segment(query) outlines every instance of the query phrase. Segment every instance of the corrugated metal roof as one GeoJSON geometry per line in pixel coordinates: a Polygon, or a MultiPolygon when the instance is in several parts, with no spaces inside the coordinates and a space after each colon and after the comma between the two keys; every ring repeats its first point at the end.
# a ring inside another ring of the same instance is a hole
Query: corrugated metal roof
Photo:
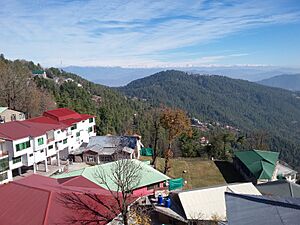
{"type": "MultiPolygon", "coordinates": [[[[15,181],[9,183],[4,185],[0,185],[0,224],[25,225],[23,224],[38,225],[47,224],[51,225],[58,224],[81,224],[81,220],[89,224],[96,224],[92,221],[98,220],[99,224],[107,224],[107,222],[115,217],[120,212],[116,201],[110,192],[102,188],[96,186],[90,181],[83,179],[71,181],[67,181],[60,183],[55,179],[50,178],[38,175],[31,175],[31,176],[15,181]],[[65,194],[70,194],[74,196],[82,202],[103,215],[107,216],[107,220],[103,220],[100,216],[95,216],[91,211],[83,210],[75,204],[75,205],[68,204],[68,206],[64,205],[63,202],[65,194]],[[86,193],[91,193],[104,204],[101,204],[86,195],[86,193]]],[[[136,199],[132,197],[128,200],[131,202],[136,199]]]]}
{"type": "Polygon", "coordinates": [[[263,196],[258,196],[242,195],[230,193],[225,193],[226,204],[227,208],[227,217],[229,225],[264,225],[268,224],[273,225],[299,225],[300,213],[300,199],[274,198],[263,196]]]}
{"type": "MultiPolygon", "coordinates": [[[[90,167],[87,167],[83,169],[62,174],[53,176],[55,178],[65,178],[69,177],[82,176],[102,187],[107,188],[104,184],[100,183],[99,179],[97,179],[97,172],[99,171],[103,171],[107,176],[107,183],[110,188],[116,192],[118,188],[109,175],[110,175],[112,170],[115,165],[115,162],[111,162],[109,163],[103,164],[90,167]]],[[[129,161],[131,161],[135,164],[141,167],[141,175],[140,173],[141,178],[140,182],[136,189],[142,187],[157,183],[168,180],[170,178],[152,167],[138,160],[134,159],[133,159],[129,161]]]]}
{"type": "Polygon", "coordinates": [[[86,114],[79,114],[71,110],[63,109],[55,109],[57,110],[46,111],[43,116],[25,120],[23,121],[14,121],[0,124],[0,138],[11,140],[15,140],[31,136],[36,137],[45,134],[47,131],[59,129],[64,129],[72,125],[73,123],[88,119],[94,117],[86,114]],[[64,112],[68,114],[64,117],[60,117],[60,119],[55,119],[55,115],[61,116],[64,112]],[[75,114],[75,119],[69,118],[75,114]],[[56,113],[51,113],[54,111],[56,113]],[[62,119],[65,118],[66,120],[62,119]]]}
{"type": "Polygon", "coordinates": [[[257,185],[257,189],[264,195],[271,195],[285,197],[293,197],[300,198],[300,185],[284,180],[276,180],[278,181],[269,182],[257,185]]]}
{"type": "Polygon", "coordinates": [[[110,147],[129,147],[133,149],[136,147],[137,141],[137,137],[133,136],[94,136],[90,138],[89,143],[87,147],[88,148],[92,146],[96,145],[103,148],[105,147],[109,148],[110,147]]]}
{"type": "Polygon", "coordinates": [[[238,151],[234,152],[235,157],[237,157],[249,170],[257,179],[271,179],[278,159],[279,153],[277,152],[266,151],[256,150],[250,150],[248,151],[238,151]]]}
{"type": "Polygon", "coordinates": [[[211,220],[215,217],[217,217],[221,220],[226,221],[226,213],[225,198],[224,193],[226,192],[241,193],[246,194],[261,195],[259,191],[255,187],[252,183],[242,183],[240,184],[233,184],[203,189],[189,191],[179,192],[178,194],[187,219],[211,220]]]}

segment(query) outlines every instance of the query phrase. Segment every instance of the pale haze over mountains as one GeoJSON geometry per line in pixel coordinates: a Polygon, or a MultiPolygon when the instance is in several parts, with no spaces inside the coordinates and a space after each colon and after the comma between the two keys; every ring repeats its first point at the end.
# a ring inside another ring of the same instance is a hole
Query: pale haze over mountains
{"type": "Polygon", "coordinates": [[[300,74],[283,74],[259,81],[258,83],[268,86],[272,87],[276,87],[285,89],[293,91],[300,91],[300,74]]]}
{"type": "Polygon", "coordinates": [[[145,77],[164,70],[175,69],[183,71],[190,73],[199,74],[207,74],[227,76],[231,78],[242,79],[255,82],[270,78],[278,75],[285,74],[291,74],[300,73],[300,68],[283,67],[269,66],[218,66],[196,67],[158,67],[148,68],[104,67],[88,67],[71,66],[62,68],[62,69],[66,71],[78,74],[91,81],[101,84],[109,86],[123,86],[129,83],[134,80],[145,77]]]}

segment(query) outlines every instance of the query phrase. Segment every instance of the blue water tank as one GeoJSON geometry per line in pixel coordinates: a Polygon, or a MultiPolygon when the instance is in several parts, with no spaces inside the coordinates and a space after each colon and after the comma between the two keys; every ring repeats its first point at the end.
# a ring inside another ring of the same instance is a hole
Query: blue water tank
{"type": "Polygon", "coordinates": [[[166,208],[170,208],[171,206],[171,200],[172,199],[169,198],[165,199],[165,206],[166,208]]]}
{"type": "Polygon", "coordinates": [[[159,195],[158,198],[158,204],[161,205],[163,204],[163,199],[162,195],[159,195]]]}

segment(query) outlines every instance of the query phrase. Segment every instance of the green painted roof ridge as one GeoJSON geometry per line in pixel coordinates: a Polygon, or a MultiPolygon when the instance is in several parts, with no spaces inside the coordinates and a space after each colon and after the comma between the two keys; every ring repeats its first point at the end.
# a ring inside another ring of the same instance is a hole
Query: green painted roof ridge
{"type": "Polygon", "coordinates": [[[268,162],[261,161],[262,169],[262,171],[259,177],[259,178],[264,179],[265,179],[265,177],[261,175],[266,174],[267,178],[270,179],[272,178],[273,173],[271,175],[270,172],[272,172],[268,170],[271,168],[267,168],[267,164],[266,163],[270,164],[270,166],[274,168],[272,168],[273,171],[274,172],[275,166],[272,164],[271,164],[268,162]]]}
{"type": "Polygon", "coordinates": [[[8,109],[8,107],[0,107],[0,113],[1,113],[8,109]]]}
{"type": "Polygon", "coordinates": [[[69,173],[64,173],[51,176],[52,177],[57,179],[58,178],[65,178],[78,176],[82,175],[83,172],[85,168],[81,168],[83,169],[80,169],[68,172],[69,173]]]}
{"type": "Polygon", "coordinates": [[[258,150],[254,149],[253,151],[257,154],[263,159],[266,161],[268,161],[270,163],[275,165],[278,159],[279,155],[279,153],[277,152],[272,151],[268,151],[258,150]],[[272,160],[268,157],[266,155],[270,156],[274,156],[274,160],[272,160]]]}

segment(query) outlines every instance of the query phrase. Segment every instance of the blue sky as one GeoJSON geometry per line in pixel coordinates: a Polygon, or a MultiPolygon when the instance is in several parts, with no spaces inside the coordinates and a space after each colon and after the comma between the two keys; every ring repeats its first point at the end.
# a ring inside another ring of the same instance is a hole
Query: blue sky
{"type": "Polygon", "coordinates": [[[21,58],[38,62],[45,66],[73,65],[88,66],[128,66],[137,67],[203,65],[260,65],[291,66],[300,67],[300,0],[258,0],[244,1],[234,0],[230,1],[176,0],[137,0],[133,1],[123,0],[73,0],[40,0],[30,1],[0,0],[0,52],[10,59],[21,58]]]}

